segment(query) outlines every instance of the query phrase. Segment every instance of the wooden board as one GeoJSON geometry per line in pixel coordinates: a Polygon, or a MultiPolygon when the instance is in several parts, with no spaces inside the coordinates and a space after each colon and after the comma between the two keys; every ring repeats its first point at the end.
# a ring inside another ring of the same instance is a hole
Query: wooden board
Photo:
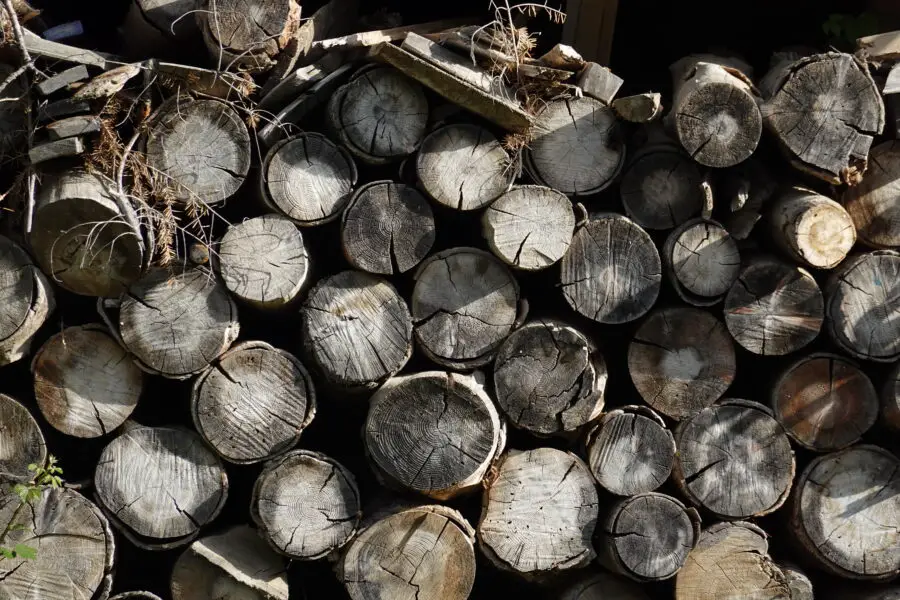
{"type": "Polygon", "coordinates": [[[593,61],[603,65],[609,64],[616,18],[619,0],[567,0],[565,8],[567,18],[563,28],[562,42],[572,46],[581,53],[584,59],[588,61],[593,61]]]}

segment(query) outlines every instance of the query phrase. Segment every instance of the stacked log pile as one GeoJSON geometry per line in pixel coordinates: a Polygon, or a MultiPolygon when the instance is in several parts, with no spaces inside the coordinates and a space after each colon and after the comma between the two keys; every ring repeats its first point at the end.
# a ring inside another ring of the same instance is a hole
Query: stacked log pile
{"type": "Polygon", "coordinates": [[[0,244],[0,359],[7,383],[0,399],[0,599],[85,598],[442,600],[493,597],[505,586],[529,598],[726,600],[896,597],[900,553],[900,151],[881,96],[900,93],[900,42],[862,40],[859,54],[777,52],[766,74],[734,56],[696,54],[671,65],[672,95],[629,89],[617,75],[561,44],[538,53],[529,32],[513,25],[516,12],[564,18],[552,8],[506,7],[486,26],[462,21],[401,25],[382,15],[375,31],[355,0],[332,0],[310,14],[299,0],[132,0],[120,56],[51,40],[23,1],[3,3],[7,79],[0,89],[0,150],[15,164],[0,244]],[[205,53],[188,61],[178,49],[200,41],[205,53]],[[40,476],[60,461],[66,483],[40,476]]]}

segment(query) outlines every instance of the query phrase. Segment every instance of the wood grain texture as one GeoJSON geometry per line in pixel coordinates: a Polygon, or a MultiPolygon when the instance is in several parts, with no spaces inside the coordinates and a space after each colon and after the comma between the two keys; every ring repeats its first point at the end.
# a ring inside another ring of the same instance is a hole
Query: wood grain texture
{"type": "Polygon", "coordinates": [[[869,154],[869,166],[861,183],[844,191],[842,200],[856,228],[859,241],[873,248],[900,248],[900,141],[888,141],[875,146],[869,154]]]}
{"type": "Polygon", "coordinates": [[[778,567],[784,575],[787,581],[790,591],[790,600],[815,600],[815,596],[812,582],[806,574],[797,567],[792,564],[779,564],[778,567]]]}
{"type": "Polygon", "coordinates": [[[783,251],[790,259],[813,268],[828,269],[836,267],[848,254],[856,241],[856,229],[848,212],[839,204],[831,199],[804,188],[795,187],[779,196],[771,208],[769,214],[773,238],[783,251]]]}
{"type": "Polygon", "coordinates": [[[661,99],[661,94],[652,92],[618,98],[611,103],[612,108],[620,119],[630,122],[645,124],[655,120],[663,114],[663,105],[661,99]]]}
{"type": "Polygon", "coordinates": [[[641,585],[615,574],[603,572],[587,573],[578,577],[569,585],[562,590],[559,600],[647,600],[651,598],[641,585]]]}
{"type": "Polygon", "coordinates": [[[880,391],[881,409],[880,417],[883,424],[894,431],[900,432],[900,362],[891,369],[880,391]]]}
{"type": "Polygon", "coordinates": [[[628,369],[634,384],[642,398],[656,410],[673,419],[679,420],[696,414],[723,396],[735,378],[736,360],[734,347],[723,323],[708,313],[694,308],[670,308],[656,311],[647,318],[635,334],[628,351],[628,369]]]}
{"type": "Polygon", "coordinates": [[[7,482],[23,482],[31,479],[33,474],[27,467],[32,464],[43,465],[47,458],[47,450],[45,440],[38,423],[25,406],[8,395],[0,394],[0,480],[7,482]]]}
{"type": "Polygon", "coordinates": [[[686,497],[695,505],[703,507],[721,519],[730,520],[761,516],[777,510],[786,500],[794,477],[795,461],[789,440],[783,428],[763,405],[746,400],[730,399],[710,407],[680,423],[674,435],[678,450],[674,470],[674,480],[686,497]]]}
{"type": "Polygon", "coordinates": [[[198,0],[197,22],[213,62],[222,70],[234,69],[255,72],[265,71],[275,65],[274,59],[288,44],[299,28],[301,12],[300,5],[294,0],[198,0]]]}
{"type": "Polygon", "coordinates": [[[5,236],[0,236],[0,365],[8,365],[21,359],[30,352],[32,339],[55,309],[55,303],[53,289],[49,281],[32,261],[24,249],[5,236]]]}
{"type": "Polygon", "coordinates": [[[662,257],[668,279],[679,296],[685,301],[696,306],[709,306],[720,302],[736,281],[740,273],[741,259],[738,245],[725,228],[717,222],[705,219],[693,219],[676,228],[667,238],[662,251],[662,257]]]}
{"type": "Polygon", "coordinates": [[[561,282],[563,295],[571,307],[584,316],[604,324],[620,324],[635,320],[647,313],[656,301],[661,286],[662,268],[659,254],[649,235],[637,225],[626,217],[612,213],[603,213],[594,216],[576,231],[570,248],[561,261],[561,282]]]}

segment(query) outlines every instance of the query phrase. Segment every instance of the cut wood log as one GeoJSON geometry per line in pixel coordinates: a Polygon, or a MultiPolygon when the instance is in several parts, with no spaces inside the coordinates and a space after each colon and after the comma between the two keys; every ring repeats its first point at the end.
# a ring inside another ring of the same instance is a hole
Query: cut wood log
{"type": "Polygon", "coordinates": [[[198,7],[198,0],[132,0],[128,11],[122,24],[122,39],[126,51],[130,56],[143,58],[149,56],[172,55],[178,52],[179,46],[199,34],[197,17],[193,13],[198,7]]]}
{"type": "Polygon", "coordinates": [[[79,137],[71,137],[67,138],[48,142],[36,145],[29,149],[28,154],[29,161],[31,165],[35,165],[60,158],[76,156],[82,154],[85,148],[83,139],[79,137]]]}
{"type": "Polygon", "coordinates": [[[357,268],[371,273],[387,275],[404,273],[418,265],[430,252],[436,237],[434,215],[425,197],[412,186],[388,181],[376,181],[358,189],[343,214],[341,224],[341,240],[344,254],[350,264],[357,268]]]}
{"type": "Polygon", "coordinates": [[[694,505],[702,507],[723,520],[733,520],[766,515],[778,509],[787,499],[795,473],[795,459],[789,440],[783,428],[763,405],[746,400],[728,399],[708,408],[680,423],[674,435],[678,450],[673,473],[674,480],[682,492],[694,505]]]}
{"type": "Polygon", "coordinates": [[[577,71],[581,69],[585,66],[585,62],[582,56],[571,46],[564,44],[557,44],[537,60],[553,68],[577,71]]]}
{"type": "Polygon", "coordinates": [[[659,254],[649,235],[635,223],[624,216],[612,213],[601,213],[592,218],[576,231],[571,245],[561,262],[561,284],[564,297],[571,307],[584,316],[604,324],[619,324],[635,320],[647,313],[656,301],[661,285],[661,262],[659,254]]]}
{"type": "Polygon", "coordinates": [[[569,196],[586,196],[598,193],[611,184],[622,168],[625,157],[625,148],[614,112],[600,101],[587,97],[549,102],[537,116],[534,127],[534,138],[528,147],[525,158],[525,165],[531,175],[538,183],[555,189],[569,196]]]}
{"type": "Polygon", "coordinates": [[[425,36],[463,27],[472,23],[472,19],[461,18],[463,19],[449,19],[362,32],[325,39],[318,39],[312,44],[311,53],[321,53],[352,50],[372,47],[382,43],[389,43],[405,40],[410,33],[420,36],[425,36]]]}
{"type": "MultiPolygon", "coordinates": [[[[28,465],[44,465],[47,459],[47,451],[44,437],[37,422],[26,407],[8,395],[0,394],[0,482],[23,482],[31,480],[34,474],[28,465]]],[[[6,561],[0,561],[0,566],[6,566],[6,561]]]]}
{"type": "Polygon", "coordinates": [[[519,293],[518,283],[507,268],[490,254],[479,249],[462,247],[448,250],[431,256],[417,268],[411,306],[416,339],[422,352],[437,364],[451,368],[466,369],[485,365],[491,361],[500,345],[517,324],[519,293]]]}
{"type": "Polygon", "coordinates": [[[389,379],[371,398],[363,436],[366,452],[380,478],[389,486],[422,494],[438,500],[444,500],[478,489],[492,465],[505,446],[505,431],[495,407],[481,385],[472,376],[435,371],[389,379]]]}
{"type": "Polygon", "coordinates": [[[764,123],[777,139],[798,168],[831,183],[858,184],[867,168],[867,157],[874,136],[881,133],[885,124],[884,104],[865,64],[848,54],[830,52],[800,59],[783,67],[775,93],[761,107],[764,123]]]}
{"type": "Polygon", "coordinates": [[[411,356],[413,323],[406,303],[389,281],[360,271],[344,271],[320,281],[311,289],[301,311],[303,345],[315,364],[328,382],[339,387],[373,389],[401,370],[411,356]]]}
{"type": "Polygon", "coordinates": [[[191,412],[196,429],[213,450],[226,461],[238,464],[250,464],[276,457],[296,445],[303,431],[313,420],[316,410],[316,397],[311,377],[301,362],[292,355],[263,342],[251,341],[236,345],[222,356],[198,377],[194,385],[191,400],[191,412]]]}
{"type": "Polygon", "coordinates": [[[588,62],[580,72],[577,84],[582,90],[585,95],[600,101],[607,105],[611,103],[624,82],[624,80],[614,74],[609,69],[594,62],[588,62]]]}
{"type": "Polygon", "coordinates": [[[39,409],[51,426],[65,434],[81,438],[96,438],[107,434],[122,425],[135,409],[142,391],[143,375],[114,337],[102,326],[92,324],[67,328],[50,338],[36,353],[32,363],[35,396],[39,409]]]}
{"type": "Polygon", "coordinates": [[[852,361],[834,354],[818,353],[803,358],[789,366],[776,382],[771,394],[771,404],[776,418],[784,427],[789,436],[803,447],[819,452],[839,450],[857,442],[874,425],[878,415],[879,405],[878,395],[868,376],[852,361]]]}
{"type": "Polygon", "coordinates": [[[660,581],[674,577],[684,565],[689,552],[697,545],[700,537],[700,517],[695,509],[687,507],[675,498],[660,493],[643,493],[619,501],[614,504],[598,532],[600,562],[609,569],[637,581],[660,581]]]}
{"type": "Polygon", "coordinates": [[[778,564],[778,568],[781,570],[787,581],[790,591],[790,600],[815,600],[813,585],[809,578],[805,573],[795,566],[791,564],[778,564]]]}
{"type": "Polygon", "coordinates": [[[173,600],[192,600],[202,598],[210,598],[234,600],[289,600],[289,585],[285,574],[286,566],[284,559],[269,548],[254,529],[243,525],[228,529],[222,533],[205,537],[195,542],[180,555],[173,568],[170,585],[173,600]]]}
{"type": "Polygon", "coordinates": [[[900,141],[882,142],[869,153],[870,165],[862,182],[858,185],[847,189],[844,193],[842,200],[856,228],[859,241],[873,248],[900,248],[900,141]]]}
{"type": "Polygon", "coordinates": [[[45,130],[50,140],[54,141],[77,136],[81,136],[99,132],[101,125],[99,118],[94,116],[74,116],[58,121],[52,123],[46,126],[45,130]]]}
{"type": "Polygon", "coordinates": [[[746,266],[726,296],[724,308],[726,325],[735,341],[750,352],[766,356],[780,356],[796,351],[812,342],[818,335],[824,319],[824,302],[822,294],[814,278],[806,270],[769,258],[756,258],[746,266]]]}
{"type": "Polygon", "coordinates": [[[273,549],[291,559],[312,560],[327,556],[339,549],[355,535],[361,519],[359,491],[353,474],[334,459],[319,453],[306,450],[295,450],[267,464],[255,483],[251,503],[251,515],[262,535],[273,549]]]}
{"type": "Polygon", "coordinates": [[[662,115],[663,111],[660,93],[644,93],[641,94],[619,98],[612,101],[611,106],[618,117],[626,121],[641,124],[648,123],[655,120],[662,115]]]}
{"type": "Polygon", "coordinates": [[[296,225],[288,219],[279,215],[267,214],[230,226],[220,241],[217,256],[218,271],[226,288],[238,299],[261,309],[278,309],[288,305],[297,298],[306,280],[309,269],[310,258],[302,236],[296,225]]]}
{"type": "Polygon", "coordinates": [[[587,465],[574,454],[550,448],[540,448],[530,451],[510,451],[502,457],[497,467],[497,475],[486,487],[483,496],[481,518],[477,528],[479,546],[486,558],[496,567],[527,578],[539,578],[586,566],[595,558],[595,552],[591,541],[598,518],[598,497],[595,483],[587,465]]]}
{"type": "Polygon", "coordinates": [[[89,73],[85,65],[76,65],[46,79],[36,84],[35,88],[41,96],[47,96],[64,88],[73,83],[89,79],[89,73]]]}
{"type": "Polygon", "coordinates": [[[668,279],[680,298],[690,304],[697,306],[710,306],[720,302],[738,278],[740,271],[740,254],[737,244],[724,227],[717,222],[705,219],[693,219],[676,228],[667,238],[663,248],[662,256],[668,279]]]}
{"type": "Polygon", "coordinates": [[[786,255],[793,260],[810,267],[822,269],[832,269],[844,260],[856,241],[856,230],[850,215],[840,204],[811,190],[800,187],[795,187],[780,195],[770,210],[770,218],[772,237],[786,255]]]}
{"type": "Polygon", "coordinates": [[[871,580],[887,580],[896,577],[900,571],[900,467],[899,458],[884,449],[869,445],[858,445],[848,449],[818,457],[809,464],[798,480],[791,515],[791,527],[806,552],[824,569],[845,578],[871,580]]]}
{"type": "Polygon", "coordinates": [[[425,138],[416,158],[416,172],[420,183],[425,192],[439,204],[461,211],[469,211],[484,208],[509,189],[515,176],[515,170],[510,157],[495,137],[487,130],[476,125],[464,124],[454,124],[439,128],[425,138]]]}
{"type": "Polygon", "coordinates": [[[828,282],[826,307],[829,333],[840,348],[857,358],[879,362],[892,362],[900,358],[900,294],[900,255],[892,251],[882,250],[861,255],[847,260],[828,282]]]}
{"type": "Polygon", "coordinates": [[[474,530],[456,510],[436,505],[417,507],[401,511],[377,521],[365,529],[350,542],[336,566],[336,573],[352,600],[389,600],[415,598],[419,600],[464,600],[469,597],[474,584],[476,564],[474,548],[474,530]]]}
{"type": "Polygon", "coordinates": [[[599,417],[604,407],[604,397],[608,376],[605,361],[594,345],[583,333],[559,321],[541,320],[529,323],[509,335],[499,349],[494,364],[494,388],[498,404],[513,425],[539,435],[571,434],[599,417]]]}
{"type": "Polygon", "coordinates": [[[866,60],[881,61],[892,61],[900,58],[900,32],[895,31],[891,31],[863,37],[856,40],[857,48],[865,52],[866,60]]]}
{"type": "Polygon", "coordinates": [[[577,580],[563,590],[559,600],[651,600],[644,587],[623,577],[608,572],[599,572],[582,575],[577,580]]]}
{"type": "Polygon", "coordinates": [[[525,185],[516,187],[501,196],[487,208],[482,217],[483,234],[492,252],[506,264],[527,271],[535,271],[547,268],[558,262],[570,247],[575,227],[575,215],[570,201],[565,195],[550,188],[539,186],[525,185]]]}
{"type": "Polygon", "coordinates": [[[890,372],[881,390],[881,419],[884,424],[893,431],[900,432],[900,363],[890,371],[890,372]]]}
{"type": "Polygon", "coordinates": [[[33,338],[55,309],[54,293],[51,284],[33,262],[25,250],[6,237],[0,235],[0,365],[8,365],[21,359],[30,352],[33,338]]]}
{"type": "Polygon", "coordinates": [[[100,456],[94,478],[97,499],[111,521],[129,541],[143,549],[168,549],[189,543],[199,534],[200,528],[209,523],[220,513],[227,497],[228,479],[222,463],[204,444],[200,436],[191,431],[175,428],[155,428],[135,426],[110,442],[100,456]]]}

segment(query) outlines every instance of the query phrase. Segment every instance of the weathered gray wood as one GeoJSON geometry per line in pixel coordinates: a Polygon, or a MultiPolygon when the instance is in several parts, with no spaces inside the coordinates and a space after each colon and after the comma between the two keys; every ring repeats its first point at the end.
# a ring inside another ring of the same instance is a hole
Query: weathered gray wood
{"type": "Polygon", "coordinates": [[[740,254],[737,244],[724,227],[717,222],[705,219],[693,219],[676,228],[667,238],[662,251],[662,256],[668,278],[679,297],[690,304],[697,306],[710,306],[720,302],[738,278],[740,271],[740,254]]]}
{"type": "Polygon", "coordinates": [[[417,268],[411,304],[412,317],[415,324],[415,336],[419,346],[425,355],[438,364],[452,368],[472,368],[484,365],[491,361],[497,349],[516,324],[519,300],[519,286],[509,270],[489,253],[473,248],[460,247],[447,250],[431,256],[417,268]]]}
{"type": "Polygon", "coordinates": [[[256,85],[248,75],[218,70],[206,69],[194,66],[161,61],[151,60],[147,66],[158,74],[158,80],[161,85],[177,94],[191,92],[209,95],[228,101],[233,101],[248,97],[256,89],[256,85]]]}
{"type": "Polygon", "coordinates": [[[881,362],[892,362],[900,358],[900,294],[900,256],[896,252],[884,250],[864,254],[847,260],[832,277],[826,289],[826,307],[829,334],[840,348],[857,358],[881,362]]]}
{"type": "Polygon", "coordinates": [[[352,600],[466,600],[471,592],[475,578],[474,530],[459,513],[446,507],[434,505],[411,508],[382,518],[366,528],[349,543],[336,566],[337,575],[352,600]]]}
{"type": "Polygon", "coordinates": [[[649,235],[636,224],[624,216],[612,213],[602,213],[593,217],[576,231],[571,245],[561,262],[561,282],[563,295],[571,307],[584,316],[604,324],[619,324],[635,320],[648,312],[657,299],[661,285],[661,262],[659,254],[649,235]]]}
{"type": "Polygon", "coordinates": [[[799,187],[794,187],[779,196],[770,209],[770,221],[772,237],[786,255],[794,261],[814,268],[831,269],[844,260],[856,241],[856,230],[849,214],[840,204],[811,190],[799,187]]]}
{"type": "Polygon", "coordinates": [[[766,205],[779,188],[778,182],[758,159],[752,157],[731,170],[718,191],[727,202],[732,214],[724,222],[727,230],[737,240],[744,240],[748,238],[759,221],[766,205]]]}
{"type": "Polygon", "coordinates": [[[733,338],[743,347],[753,353],[768,356],[779,356],[791,353],[811,343],[818,335],[824,319],[824,302],[822,294],[814,278],[806,270],[769,258],[758,258],[749,262],[726,296],[724,308],[726,325],[733,338]]]}
{"type": "Polygon", "coordinates": [[[582,56],[571,46],[564,44],[556,44],[547,52],[541,56],[538,60],[542,63],[554,68],[577,71],[585,66],[585,62],[582,56]]]}
{"type": "MultiPolygon", "coordinates": [[[[472,19],[460,18],[462,19],[448,19],[361,32],[325,39],[317,39],[312,45],[312,52],[323,52],[345,51],[376,46],[381,43],[387,43],[405,40],[409,34],[414,34],[419,37],[459,28],[472,23],[472,19]]],[[[424,47],[420,40],[419,46],[413,41],[413,48],[419,48],[424,47]]],[[[408,44],[405,49],[412,51],[408,44]]]]}
{"type": "Polygon", "coordinates": [[[595,483],[587,465],[574,454],[550,448],[539,448],[531,451],[510,451],[502,457],[497,467],[497,475],[487,486],[483,495],[481,517],[477,529],[479,546],[485,556],[496,567],[524,577],[538,578],[585,566],[596,557],[591,541],[598,518],[598,498],[595,483]]]}
{"type": "Polygon", "coordinates": [[[624,82],[624,80],[614,74],[607,68],[594,62],[588,62],[579,73],[577,84],[583,91],[585,95],[600,101],[608,105],[612,102],[624,82]]]}
{"type": "Polygon", "coordinates": [[[894,431],[900,432],[900,362],[893,368],[892,368],[881,389],[880,400],[881,398],[881,422],[894,431]]]}
{"type": "Polygon", "coordinates": [[[291,354],[260,341],[251,341],[238,344],[225,353],[195,380],[191,400],[192,417],[197,430],[214,451],[226,461],[239,464],[251,464],[278,456],[296,445],[303,431],[313,420],[316,410],[316,396],[311,377],[302,363],[291,354]]]}
{"type": "Polygon", "coordinates": [[[264,89],[258,105],[259,110],[275,114],[338,68],[343,62],[339,55],[334,54],[324,57],[316,63],[300,67],[282,79],[268,91],[264,89]]]}
{"type": "Polygon", "coordinates": [[[890,141],[877,145],[869,154],[870,165],[860,185],[846,188],[842,200],[856,228],[859,241],[874,248],[900,248],[900,141],[890,141]]]}
{"type": "Polygon", "coordinates": [[[67,328],[50,338],[36,353],[32,362],[35,398],[43,416],[55,428],[65,434],[82,438],[93,438],[103,436],[122,425],[136,407],[142,391],[143,377],[141,370],[131,360],[127,353],[106,329],[98,325],[87,325],[67,328]]]}
{"type": "Polygon", "coordinates": [[[494,388],[498,404],[513,425],[539,435],[568,434],[599,418],[604,406],[604,395],[608,377],[605,361],[594,345],[584,334],[561,322],[550,320],[541,320],[526,324],[508,336],[499,349],[494,364],[494,388]]]}
{"type": "Polygon", "coordinates": [[[412,353],[412,335],[413,325],[408,307],[392,285],[384,279],[359,271],[344,271],[320,281],[311,289],[301,311],[303,345],[319,370],[330,383],[341,387],[373,389],[395,374],[406,364],[412,353]]]}
{"type": "Polygon", "coordinates": [[[83,139],[79,137],[68,137],[70,138],[61,139],[36,145],[29,149],[28,154],[29,162],[34,165],[59,158],[75,156],[82,154],[85,148],[83,139]]]}
{"type": "Polygon", "coordinates": [[[815,600],[813,585],[808,576],[797,567],[792,564],[778,564],[778,568],[781,570],[787,581],[790,591],[790,600],[815,600]]]}
{"type": "Polygon", "coordinates": [[[606,572],[597,572],[595,573],[586,573],[580,576],[570,585],[563,590],[559,600],[650,600],[651,598],[642,586],[618,575],[606,572]]]}
{"type": "MultiPolygon", "coordinates": [[[[32,464],[43,465],[48,457],[44,437],[37,422],[26,407],[8,395],[0,394],[0,480],[7,482],[20,482],[31,480],[33,474],[27,467],[32,464]]],[[[5,565],[6,561],[0,561],[0,565],[5,565]]]]}
{"type": "Polygon", "coordinates": [[[796,361],[781,374],[772,390],[770,400],[776,418],[784,427],[789,436],[802,446],[814,451],[825,452],[842,449],[855,443],[874,425],[878,415],[879,405],[878,395],[868,376],[852,361],[834,354],[816,353],[796,361]]]}
{"type": "Polygon", "coordinates": [[[83,65],[79,65],[69,68],[59,73],[36,84],[35,88],[41,96],[47,96],[68,86],[69,84],[88,79],[89,75],[87,68],[83,65]]]}
{"type": "Polygon", "coordinates": [[[100,121],[98,117],[92,116],[75,116],[48,124],[45,128],[50,140],[60,140],[66,138],[96,133],[100,131],[100,121]]]}
{"type": "Polygon", "coordinates": [[[199,267],[182,272],[170,273],[163,269],[155,269],[130,287],[122,299],[119,317],[119,331],[124,344],[144,368],[168,378],[185,379],[203,370],[233,343],[239,332],[237,308],[223,287],[208,270],[199,267]]]}
{"type": "Polygon", "coordinates": [[[575,214],[568,198],[559,192],[542,186],[525,185],[516,187],[501,196],[487,208],[482,217],[482,232],[493,253],[510,266],[529,271],[545,269],[559,261],[565,254],[571,243],[575,227],[575,214]]]}
{"type": "Polygon", "coordinates": [[[75,101],[70,98],[66,98],[41,106],[37,115],[39,121],[53,120],[64,117],[86,113],[91,111],[90,103],[86,101],[75,101]]]}
{"type": "Polygon", "coordinates": [[[788,498],[795,471],[795,459],[789,440],[783,428],[763,405],[746,400],[729,399],[712,406],[681,422],[675,432],[677,451],[673,477],[680,490],[694,505],[703,507],[721,519],[730,520],[762,516],[777,510],[788,498]]]}
{"type": "Polygon", "coordinates": [[[355,535],[361,519],[359,491],[353,474],[334,459],[319,453],[306,450],[295,450],[267,464],[254,485],[251,506],[251,516],[260,529],[260,533],[274,549],[292,559],[313,560],[327,556],[340,548],[355,535]]]}
{"type": "Polygon", "coordinates": [[[420,183],[425,192],[439,204],[461,211],[469,211],[484,208],[509,189],[515,176],[515,170],[510,157],[495,137],[484,128],[469,124],[454,124],[439,128],[423,140],[416,159],[416,172],[420,183]]]}
{"type": "Polygon", "coordinates": [[[663,107],[660,93],[645,93],[641,94],[619,98],[612,101],[611,106],[618,117],[626,121],[643,124],[653,121],[662,115],[663,111],[663,107]]]}
{"type": "Polygon", "coordinates": [[[25,47],[32,56],[96,67],[105,70],[112,67],[114,63],[125,62],[120,59],[109,54],[76,47],[45,39],[28,29],[23,29],[23,39],[25,47]]]}
{"type": "Polygon", "coordinates": [[[345,256],[350,264],[359,269],[376,274],[390,275],[406,272],[418,265],[428,254],[436,238],[434,215],[425,197],[412,186],[388,181],[375,181],[358,189],[343,214],[341,222],[341,241],[345,256]]]}
{"type": "Polygon", "coordinates": [[[72,96],[74,101],[90,101],[109,97],[121,91],[130,80],[142,72],[141,64],[133,63],[119,66],[104,72],[79,87],[72,96]]]}
{"type": "Polygon", "coordinates": [[[204,444],[200,436],[191,431],[174,428],[155,428],[136,426],[109,442],[100,456],[94,478],[97,498],[111,520],[130,541],[148,549],[155,545],[171,547],[188,543],[198,535],[200,528],[214,520],[223,507],[227,496],[228,478],[221,462],[204,444]]]}
{"type": "Polygon", "coordinates": [[[900,460],[893,454],[876,446],[859,445],[819,457],[810,463],[798,479],[791,517],[792,529],[807,552],[820,567],[840,576],[853,579],[880,580],[892,579],[900,573],[900,460]]]}
{"type": "Polygon", "coordinates": [[[55,309],[55,303],[53,289],[50,283],[24,250],[7,237],[0,236],[0,365],[8,365],[21,359],[30,352],[32,339],[55,309]]]}
{"type": "Polygon", "coordinates": [[[306,280],[309,269],[310,258],[302,236],[296,225],[287,218],[273,214],[267,214],[230,226],[220,241],[217,256],[218,271],[226,288],[237,298],[261,309],[278,309],[288,305],[297,298],[306,280]]]}

